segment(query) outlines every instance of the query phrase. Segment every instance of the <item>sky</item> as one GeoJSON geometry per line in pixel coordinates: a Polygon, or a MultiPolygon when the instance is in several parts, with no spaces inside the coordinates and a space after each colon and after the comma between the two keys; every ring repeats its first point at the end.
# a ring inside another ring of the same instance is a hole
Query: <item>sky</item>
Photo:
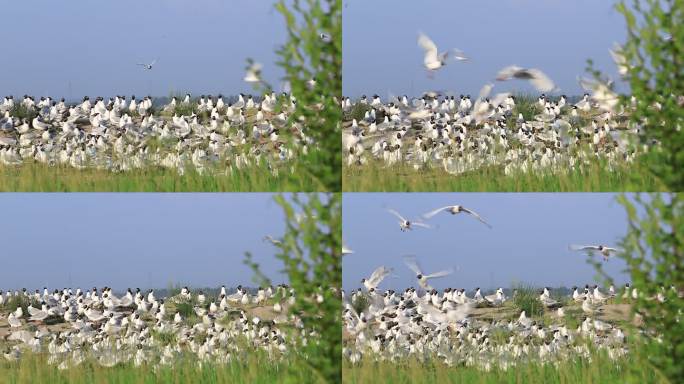
{"type": "Polygon", "coordinates": [[[280,272],[283,263],[275,258],[275,248],[262,240],[265,235],[282,236],[284,229],[284,215],[280,206],[267,193],[177,194],[131,193],[121,194],[115,193],[73,194],[0,194],[0,239],[2,246],[0,261],[0,289],[30,289],[76,287],[86,288],[108,286],[121,290],[128,288],[167,288],[170,283],[200,287],[236,286],[240,284],[254,287],[251,269],[243,265],[244,253],[250,251],[274,284],[287,282],[280,272]]]}
{"type": "Polygon", "coordinates": [[[275,64],[275,49],[285,41],[283,17],[273,8],[274,1],[210,0],[180,0],[148,1],[128,0],[106,1],[78,0],[60,1],[40,0],[36,1],[8,1],[3,4],[3,28],[5,37],[0,45],[5,57],[0,64],[0,93],[18,96],[29,94],[39,97],[49,95],[55,98],[80,99],[84,96],[140,95],[168,96],[170,92],[231,95],[254,92],[253,88],[242,80],[245,74],[246,58],[251,57],[263,64],[263,77],[277,88],[284,74],[275,64]],[[148,72],[135,63],[149,63],[156,59],[158,63],[148,72]]]}
{"type": "MultiPolygon", "coordinates": [[[[380,285],[381,289],[403,289],[417,285],[415,274],[408,269],[403,260],[405,255],[414,255],[425,273],[432,273],[454,267],[455,273],[448,277],[431,281],[434,288],[508,288],[517,283],[551,287],[581,285],[596,281],[596,272],[586,261],[586,254],[568,250],[570,244],[594,244],[617,245],[617,241],[626,233],[627,224],[625,211],[612,194],[594,193],[395,193],[351,193],[343,196],[343,231],[345,244],[355,252],[343,258],[343,286],[347,291],[361,286],[360,279],[369,277],[376,268],[383,265],[394,269],[394,276],[386,278],[380,285]],[[492,230],[475,219],[464,214],[453,216],[447,213],[440,213],[427,222],[437,227],[430,229],[417,228],[409,232],[401,232],[396,218],[385,210],[392,208],[410,220],[437,208],[459,204],[478,213],[493,226],[492,230]]],[[[626,266],[621,259],[613,258],[603,265],[617,283],[627,282],[627,276],[622,273],[626,266]]]]}
{"type": "MultiPolygon", "coordinates": [[[[385,100],[389,95],[418,95],[427,90],[451,91],[456,95],[465,94],[477,95],[484,84],[492,80],[500,69],[512,64],[541,69],[561,88],[559,94],[579,95],[583,93],[576,80],[578,75],[585,75],[586,59],[593,59],[596,67],[618,81],[617,71],[608,51],[615,42],[624,42],[627,33],[623,17],[613,9],[615,1],[597,0],[511,0],[445,1],[432,0],[397,2],[393,0],[344,0],[343,17],[343,95],[351,97],[378,94],[385,100]],[[471,61],[457,63],[452,60],[430,80],[423,66],[423,50],[416,44],[419,30],[431,37],[441,52],[453,48],[461,49],[471,61]]],[[[497,82],[493,92],[514,91],[538,94],[526,81],[515,80],[507,82],[497,82]]]]}

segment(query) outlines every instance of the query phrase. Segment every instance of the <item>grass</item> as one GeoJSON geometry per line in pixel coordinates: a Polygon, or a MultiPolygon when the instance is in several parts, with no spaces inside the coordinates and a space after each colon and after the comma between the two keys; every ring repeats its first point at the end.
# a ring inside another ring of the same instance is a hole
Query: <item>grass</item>
{"type": "Polygon", "coordinates": [[[348,192],[358,191],[371,192],[389,191],[396,192],[418,191],[431,192],[447,191],[474,192],[486,191],[491,192],[572,192],[655,191],[663,189],[637,162],[611,171],[598,162],[586,167],[584,171],[576,169],[555,173],[551,172],[541,173],[530,172],[507,176],[502,167],[485,168],[455,176],[448,173],[440,167],[416,170],[409,165],[401,164],[386,168],[377,160],[363,166],[343,167],[343,191],[348,192]]]}
{"type": "Polygon", "coordinates": [[[371,110],[372,108],[367,104],[356,103],[349,112],[345,113],[344,120],[349,121],[353,119],[360,121],[364,118],[366,112],[371,110]]]}
{"type": "Polygon", "coordinates": [[[170,366],[162,366],[155,368],[150,365],[135,366],[131,363],[122,364],[109,368],[103,367],[93,361],[87,361],[76,367],[60,371],[56,365],[47,365],[47,355],[24,355],[19,363],[11,363],[2,358],[0,362],[0,382],[9,384],[38,383],[68,384],[115,383],[119,384],[148,383],[306,383],[317,382],[304,362],[298,357],[293,357],[277,362],[270,360],[267,354],[262,352],[239,356],[235,356],[231,362],[225,364],[203,363],[187,358],[182,359],[170,366]]]}
{"type": "Polygon", "coordinates": [[[35,300],[31,297],[27,297],[22,294],[18,295],[13,295],[3,303],[0,307],[4,312],[14,312],[18,307],[22,307],[22,312],[28,316],[28,312],[27,308],[31,305],[38,307],[40,303],[35,300]]]}
{"type": "Polygon", "coordinates": [[[11,116],[21,119],[25,118],[30,121],[34,119],[38,114],[37,110],[24,107],[20,102],[18,104],[16,101],[14,107],[10,111],[11,116]]]}
{"type": "Polygon", "coordinates": [[[189,169],[181,176],[177,171],[158,167],[130,171],[119,173],[89,168],[80,170],[62,166],[50,166],[38,163],[26,163],[16,167],[0,165],[0,192],[6,192],[124,192],[224,192],[257,191],[261,192],[280,191],[312,191],[325,189],[306,172],[304,164],[293,162],[280,168],[276,177],[265,167],[252,166],[241,170],[234,170],[227,175],[202,175],[189,169]]]}
{"type": "Polygon", "coordinates": [[[539,293],[533,288],[529,286],[521,286],[516,286],[517,292],[512,300],[515,307],[520,311],[525,311],[527,317],[538,316],[542,316],[544,312],[544,307],[539,299],[539,293]]]}
{"type": "Polygon", "coordinates": [[[350,383],[453,383],[531,383],[542,383],[546,384],[559,383],[594,383],[598,384],[621,383],[668,383],[647,361],[645,355],[633,351],[632,355],[613,361],[604,353],[594,352],[590,361],[586,359],[575,358],[562,361],[557,365],[549,364],[541,364],[537,362],[521,363],[507,370],[493,368],[489,371],[467,366],[450,367],[440,362],[432,360],[422,363],[414,359],[397,363],[385,362],[373,362],[366,359],[354,366],[345,359],[343,366],[343,383],[350,383]]]}

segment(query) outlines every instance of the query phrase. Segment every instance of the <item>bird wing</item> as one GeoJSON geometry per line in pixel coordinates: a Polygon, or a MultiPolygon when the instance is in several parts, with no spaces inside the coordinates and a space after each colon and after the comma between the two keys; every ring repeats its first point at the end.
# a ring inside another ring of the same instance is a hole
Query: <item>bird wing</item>
{"type": "Polygon", "coordinates": [[[592,245],[570,245],[570,249],[575,251],[582,250],[598,250],[598,246],[592,245]]]}
{"type": "Polygon", "coordinates": [[[436,320],[440,323],[446,322],[444,321],[447,320],[446,314],[441,311],[430,304],[422,303],[421,302],[418,306],[420,311],[425,313],[436,320]]]}
{"type": "Polygon", "coordinates": [[[454,271],[451,267],[450,269],[437,272],[428,275],[424,275],[426,279],[438,278],[447,276],[453,273],[454,271]]]}
{"type": "Polygon", "coordinates": [[[619,44],[615,43],[614,48],[609,50],[611,56],[614,62],[618,68],[619,73],[623,76],[626,75],[629,69],[626,58],[625,58],[622,47],[619,44]]]}
{"type": "Polygon", "coordinates": [[[610,252],[621,252],[622,250],[618,248],[608,247],[604,247],[604,249],[610,252]]]}
{"type": "Polygon", "coordinates": [[[422,218],[426,219],[430,219],[431,218],[442,211],[452,208],[452,206],[444,206],[446,207],[442,207],[429,212],[422,215],[422,218]]]}
{"type": "Polygon", "coordinates": [[[531,75],[530,82],[538,91],[543,92],[548,92],[554,89],[555,86],[553,82],[545,73],[538,69],[534,68],[526,70],[531,75]]]}
{"type": "Polygon", "coordinates": [[[432,228],[431,226],[425,223],[417,221],[410,222],[412,226],[417,226],[427,228],[432,228]]]}
{"type": "Polygon", "coordinates": [[[414,272],[417,274],[423,274],[414,256],[405,256],[404,259],[405,264],[414,272]]]}
{"type": "Polygon", "coordinates": [[[496,94],[492,100],[490,102],[492,106],[496,107],[500,105],[510,96],[510,92],[503,92],[505,93],[500,93],[496,94]]]}
{"type": "Polygon", "coordinates": [[[404,221],[408,221],[403,217],[396,211],[392,209],[388,209],[387,211],[392,214],[396,216],[398,218],[403,222],[404,221]]]}
{"type": "Polygon", "coordinates": [[[479,99],[484,99],[488,97],[491,92],[492,88],[493,88],[494,84],[490,83],[486,84],[485,84],[480,91],[479,95],[479,99]]]}
{"type": "Polygon", "coordinates": [[[452,322],[459,322],[467,318],[473,307],[473,303],[460,304],[456,309],[447,311],[447,318],[452,322]]]}
{"type": "Polygon", "coordinates": [[[374,287],[380,284],[380,283],[387,275],[391,273],[392,269],[391,268],[387,268],[384,266],[380,266],[373,272],[371,276],[368,280],[369,285],[374,286],[374,287]]]}
{"type": "Polygon", "coordinates": [[[452,52],[453,52],[452,56],[453,56],[455,60],[460,61],[465,61],[470,59],[465,55],[463,51],[457,49],[453,49],[452,52]]]}
{"type": "Polygon", "coordinates": [[[491,229],[493,227],[488,223],[478,214],[474,211],[463,207],[461,209],[465,212],[469,214],[474,217],[481,222],[491,229]]]}
{"type": "Polygon", "coordinates": [[[418,41],[418,45],[425,51],[425,61],[438,61],[438,51],[437,47],[433,41],[426,35],[422,33],[419,33],[418,41]]]}
{"type": "Polygon", "coordinates": [[[501,81],[509,80],[511,78],[517,73],[522,70],[524,69],[520,67],[515,65],[511,65],[506,67],[502,69],[497,73],[496,80],[501,81]]]}
{"type": "Polygon", "coordinates": [[[157,59],[154,59],[149,65],[149,66],[153,66],[157,61],[157,59]]]}

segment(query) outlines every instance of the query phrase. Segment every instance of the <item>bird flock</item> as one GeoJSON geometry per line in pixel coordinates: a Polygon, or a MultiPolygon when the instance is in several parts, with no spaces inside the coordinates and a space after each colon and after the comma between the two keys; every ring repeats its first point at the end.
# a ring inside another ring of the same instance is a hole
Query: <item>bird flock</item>
{"type": "MultiPolygon", "coordinates": [[[[611,82],[578,78],[579,84],[587,91],[581,99],[575,100],[564,95],[554,96],[559,90],[551,78],[539,69],[510,65],[500,70],[481,90],[477,98],[462,94],[457,97],[453,93],[430,91],[418,97],[402,96],[391,96],[384,102],[377,93],[370,98],[365,95],[353,101],[348,96],[341,99],[344,113],[343,152],[346,167],[383,167],[404,166],[418,170],[442,167],[448,174],[455,175],[494,167],[502,169],[506,175],[529,173],[566,172],[570,169],[582,169],[600,161],[610,170],[633,162],[636,157],[658,143],[644,139],[642,126],[629,121],[630,110],[638,103],[632,96],[631,106],[619,105],[619,95],[613,91],[611,82]],[[508,91],[491,95],[495,82],[522,80],[529,82],[541,94],[536,101],[531,97],[517,97],[508,91]]],[[[421,32],[417,42],[424,51],[424,66],[430,75],[446,66],[450,57],[459,62],[467,62],[467,57],[459,50],[440,52],[434,42],[421,32]]],[[[626,74],[627,68],[618,46],[611,52],[622,75],[626,74]]]]}
{"type": "MultiPolygon", "coordinates": [[[[551,288],[545,287],[535,294],[530,291],[507,291],[500,287],[488,294],[478,287],[470,293],[463,288],[448,287],[439,291],[431,286],[432,280],[446,278],[454,273],[454,268],[433,272],[423,270],[415,256],[404,256],[403,261],[417,282],[417,287],[408,287],[402,293],[392,289],[382,290],[379,285],[388,277],[396,276],[393,269],[383,265],[375,269],[370,276],[361,280],[361,287],[348,293],[343,291],[343,310],[344,358],[352,364],[358,364],[365,360],[399,362],[414,358],[421,362],[439,361],[449,366],[470,366],[485,370],[511,368],[520,363],[533,362],[556,363],[572,357],[588,358],[596,350],[604,350],[614,359],[629,353],[625,333],[615,322],[617,316],[625,317],[629,311],[627,302],[638,298],[640,293],[628,284],[618,293],[612,284],[605,293],[600,286],[586,284],[583,288],[573,287],[569,295],[552,294],[551,288]],[[544,313],[530,313],[515,302],[520,294],[535,300],[544,313]]],[[[432,220],[441,213],[472,218],[491,230],[496,229],[474,210],[457,204],[434,209],[413,220],[406,219],[395,210],[387,209],[388,213],[398,218],[400,231],[409,232],[419,223],[420,229],[429,230],[434,227],[421,220],[432,220]]],[[[568,249],[591,254],[598,253],[606,260],[622,250],[604,245],[572,245],[568,249]]],[[[650,299],[665,301],[665,287],[661,287],[661,294],[650,299]]]]}
{"type": "Polygon", "coordinates": [[[213,296],[200,290],[193,292],[186,286],[178,293],[165,299],[156,296],[154,290],[144,292],[129,289],[119,297],[108,287],[85,290],[67,288],[50,292],[47,288],[32,293],[27,290],[0,292],[0,345],[4,344],[3,358],[13,363],[27,354],[46,354],[48,363],[64,370],[92,360],[106,367],[127,363],[152,366],[171,365],[183,358],[190,357],[200,363],[210,361],[220,363],[239,361],[247,354],[259,350],[265,351],[271,359],[276,360],[296,351],[298,344],[317,338],[315,333],[305,328],[300,318],[288,312],[288,308],[294,304],[296,295],[291,287],[281,285],[251,290],[240,286],[230,294],[224,285],[213,296]],[[13,309],[8,309],[11,303],[24,303],[13,309]],[[180,311],[185,306],[188,313],[180,311]]]}
{"type": "Polygon", "coordinates": [[[0,100],[0,163],[5,166],[18,166],[30,162],[81,169],[90,168],[119,172],[156,167],[176,170],[182,175],[189,167],[201,173],[224,174],[234,170],[260,166],[275,174],[293,171],[293,167],[288,167],[297,156],[307,152],[314,142],[307,134],[305,125],[290,118],[298,101],[290,94],[267,93],[258,98],[243,94],[225,99],[223,95],[194,98],[188,93],[183,99],[173,97],[168,104],[156,107],[151,96],[139,100],[134,97],[117,96],[106,99],[98,96],[94,101],[85,96],[79,104],[45,97],[39,99],[26,95],[20,101],[9,95],[0,100]]]}

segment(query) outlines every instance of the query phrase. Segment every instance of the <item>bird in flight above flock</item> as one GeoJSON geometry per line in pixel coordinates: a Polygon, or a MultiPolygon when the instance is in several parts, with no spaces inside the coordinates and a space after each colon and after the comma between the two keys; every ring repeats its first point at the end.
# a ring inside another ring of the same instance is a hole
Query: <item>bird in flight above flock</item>
{"type": "Polygon", "coordinates": [[[151,62],[152,63],[147,64],[143,63],[137,63],[138,66],[142,66],[144,70],[151,70],[156,63],[157,60],[156,59],[151,62]]]}
{"type": "Polygon", "coordinates": [[[447,206],[439,208],[427,213],[422,216],[425,219],[429,219],[441,212],[444,211],[448,212],[454,215],[461,213],[466,213],[472,216],[484,224],[491,229],[493,227],[488,223],[478,214],[474,211],[466,208],[460,205],[450,205],[452,206],[447,206]]]}

